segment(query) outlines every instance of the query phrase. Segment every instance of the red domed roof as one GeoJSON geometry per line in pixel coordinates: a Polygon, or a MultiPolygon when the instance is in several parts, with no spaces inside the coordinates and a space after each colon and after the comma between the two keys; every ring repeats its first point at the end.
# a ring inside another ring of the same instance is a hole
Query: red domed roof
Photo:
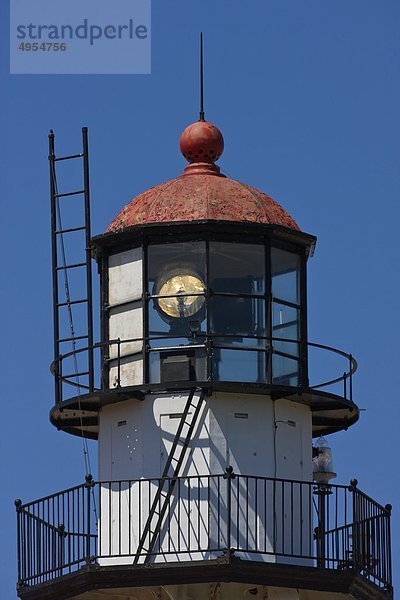
{"type": "Polygon", "coordinates": [[[131,226],[150,223],[170,222],[200,220],[221,220],[281,225],[299,231],[299,227],[289,214],[277,203],[266,194],[250,186],[222,176],[212,176],[206,173],[199,173],[184,176],[151,188],[138,196],[126,205],[119,213],[108,228],[107,232],[116,232],[131,226]]]}
{"type": "Polygon", "coordinates": [[[223,151],[224,143],[222,135],[216,127],[205,121],[200,121],[191,125],[183,132],[180,143],[182,152],[189,162],[184,174],[177,178],[149,189],[130,201],[118,214],[107,229],[107,233],[116,232],[135,225],[201,220],[247,222],[263,224],[274,224],[300,231],[299,227],[289,214],[269,196],[250,186],[228,178],[221,174],[218,167],[214,164],[223,151]]]}

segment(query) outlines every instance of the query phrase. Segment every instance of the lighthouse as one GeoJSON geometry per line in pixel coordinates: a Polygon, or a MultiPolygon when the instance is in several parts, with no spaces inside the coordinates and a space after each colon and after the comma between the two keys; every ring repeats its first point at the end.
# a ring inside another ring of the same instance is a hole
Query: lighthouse
{"type": "Polygon", "coordinates": [[[176,178],[145,191],[123,207],[103,234],[91,237],[87,130],[83,130],[83,152],[62,158],[55,153],[54,133],[50,135],[50,165],[54,283],[55,404],[50,413],[51,423],[66,433],[98,440],[99,473],[87,473],[84,483],[30,503],[17,502],[19,580],[17,589],[20,599],[34,599],[223,600],[255,597],[272,600],[391,599],[390,505],[382,506],[359,489],[356,480],[345,484],[335,483],[329,435],[350,428],[360,417],[353,395],[353,376],[358,364],[351,354],[307,339],[307,263],[315,251],[316,237],[302,231],[286,210],[261,190],[226,176],[217,164],[224,150],[223,134],[202,115],[182,132],[179,146],[187,165],[176,178]],[[83,261],[70,265],[63,262],[63,238],[72,232],[59,226],[59,202],[71,194],[83,197],[85,212],[83,261]],[[56,168],[59,160],[84,160],[83,188],[67,194],[57,189],[56,168]],[[61,297],[59,275],[81,268],[85,274],[83,298],[61,297]],[[62,334],[61,312],[79,303],[85,307],[85,333],[62,334]],[[100,282],[100,341],[93,340],[92,259],[97,263],[100,282]],[[318,379],[318,363],[326,365],[330,358],[341,359],[343,367],[326,380],[318,379]]]}

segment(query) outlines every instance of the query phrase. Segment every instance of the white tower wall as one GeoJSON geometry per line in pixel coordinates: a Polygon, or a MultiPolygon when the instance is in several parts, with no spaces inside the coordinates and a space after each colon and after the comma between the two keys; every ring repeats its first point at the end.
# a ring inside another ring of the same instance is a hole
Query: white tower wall
{"type": "MultiPolygon", "coordinates": [[[[161,531],[157,546],[161,550],[158,561],[198,559],[215,556],[206,549],[227,547],[227,496],[225,479],[208,479],[207,475],[222,475],[227,465],[232,465],[235,474],[256,477],[286,478],[311,481],[311,413],[308,407],[283,399],[274,401],[268,396],[245,394],[216,393],[204,402],[179,475],[192,478],[176,487],[171,498],[167,528],[161,531]]],[[[176,394],[149,395],[142,401],[133,399],[104,407],[100,416],[99,453],[100,481],[126,482],[102,485],[101,514],[108,516],[100,522],[100,549],[102,555],[116,556],[101,563],[132,562],[150,506],[158,487],[158,481],[147,482],[143,479],[161,477],[187,398],[186,393],[176,394]],[[141,479],[140,483],[127,482],[141,479]]],[[[241,552],[240,557],[255,560],[290,562],[273,554],[275,548],[279,553],[306,554],[312,531],[312,523],[305,527],[304,520],[310,513],[307,493],[301,500],[299,488],[290,489],[284,484],[263,483],[238,477],[232,481],[232,545],[264,550],[265,554],[241,552]],[[299,527],[304,527],[302,536],[295,534],[299,527]]]]}

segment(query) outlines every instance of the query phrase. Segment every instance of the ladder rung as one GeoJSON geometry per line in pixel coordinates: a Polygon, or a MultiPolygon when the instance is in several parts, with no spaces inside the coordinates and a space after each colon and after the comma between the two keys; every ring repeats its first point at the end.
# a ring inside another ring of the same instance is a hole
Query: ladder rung
{"type": "Polygon", "coordinates": [[[61,307],[66,306],[88,302],[88,299],[78,299],[80,300],[68,301],[70,302],[57,303],[57,307],[61,307]]]}
{"type": "Polygon", "coordinates": [[[79,191],[69,192],[70,193],[55,194],[54,197],[57,198],[72,196],[82,194],[86,193],[85,192],[85,190],[77,190],[79,191]]]}
{"type": "Polygon", "coordinates": [[[59,157],[55,158],[54,159],[55,162],[60,161],[77,158],[80,158],[84,156],[84,154],[82,153],[78,154],[76,154],[72,155],[59,157]]]}
{"type": "Polygon", "coordinates": [[[88,335],[80,335],[82,336],[77,336],[66,338],[62,338],[57,340],[58,343],[68,342],[71,341],[75,341],[83,339],[88,339],[88,335]]]}
{"type": "Polygon", "coordinates": [[[74,378],[82,376],[89,375],[89,371],[85,371],[87,372],[81,372],[68,374],[66,375],[62,374],[62,378],[65,379],[74,378]]]}
{"type": "Polygon", "coordinates": [[[66,233],[79,231],[87,229],[84,227],[86,226],[82,226],[80,227],[70,228],[62,230],[57,230],[56,229],[55,234],[62,234],[66,233]]]}
{"type": "Polygon", "coordinates": [[[58,266],[57,265],[56,270],[65,270],[80,267],[86,266],[86,262],[81,262],[83,263],[77,263],[69,265],[63,266],[58,266]]]}

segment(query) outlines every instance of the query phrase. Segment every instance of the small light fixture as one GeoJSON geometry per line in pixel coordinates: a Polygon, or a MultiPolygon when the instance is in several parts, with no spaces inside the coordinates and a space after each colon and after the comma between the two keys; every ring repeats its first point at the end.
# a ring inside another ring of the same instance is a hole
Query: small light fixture
{"type": "Polygon", "coordinates": [[[189,328],[190,334],[193,339],[196,339],[199,334],[200,334],[201,330],[201,326],[200,321],[196,320],[192,320],[194,321],[189,321],[189,328]]]}
{"type": "Polygon", "coordinates": [[[317,440],[313,455],[313,476],[315,481],[319,484],[328,484],[330,480],[337,476],[333,469],[332,451],[327,442],[322,436],[317,440]]]}

